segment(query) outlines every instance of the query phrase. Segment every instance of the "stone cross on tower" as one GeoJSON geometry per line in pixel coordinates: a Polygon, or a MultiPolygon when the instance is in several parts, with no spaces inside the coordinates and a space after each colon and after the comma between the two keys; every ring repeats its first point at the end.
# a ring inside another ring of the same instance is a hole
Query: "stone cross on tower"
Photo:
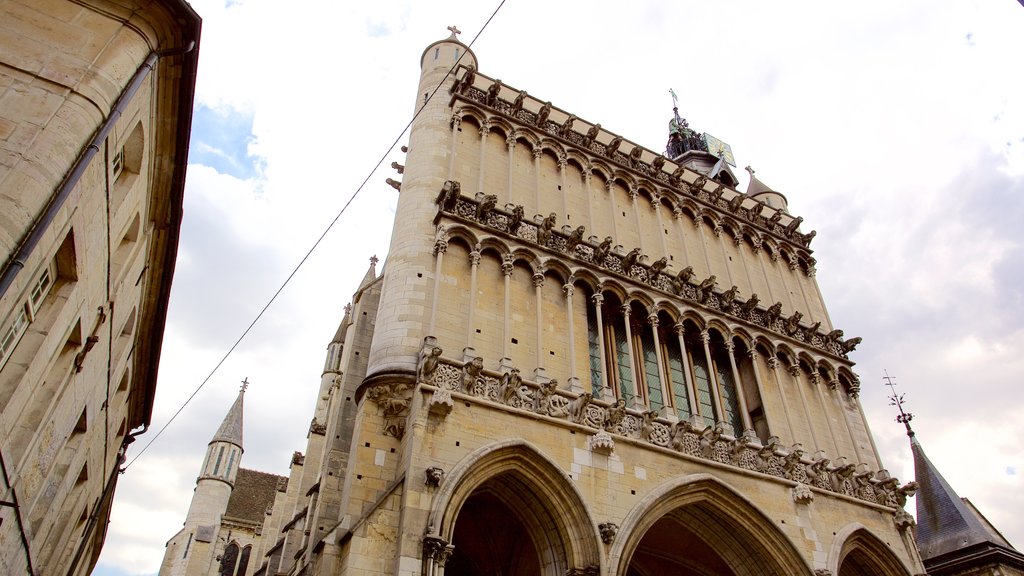
{"type": "Polygon", "coordinates": [[[755,172],[755,171],[752,167],[748,165],[744,169],[749,173],[752,178],[755,172]]]}
{"type": "Polygon", "coordinates": [[[452,32],[452,34],[451,38],[456,38],[457,34],[461,34],[461,30],[459,30],[455,25],[447,27],[448,30],[452,32]]]}
{"type": "Polygon", "coordinates": [[[246,391],[249,385],[247,377],[245,377],[241,383],[241,390],[242,392],[246,391]]]}

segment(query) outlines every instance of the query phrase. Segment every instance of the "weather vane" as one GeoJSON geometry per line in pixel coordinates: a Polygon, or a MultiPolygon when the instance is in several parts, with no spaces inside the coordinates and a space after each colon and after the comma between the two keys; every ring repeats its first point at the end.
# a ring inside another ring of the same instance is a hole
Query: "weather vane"
{"type": "Polygon", "coordinates": [[[896,418],[896,422],[904,424],[907,431],[908,436],[915,436],[909,422],[913,419],[913,414],[908,412],[904,411],[903,406],[905,402],[904,394],[897,394],[895,390],[895,378],[889,376],[887,370],[884,370],[885,374],[883,379],[892,392],[889,397],[890,405],[897,407],[900,413],[896,418]]]}

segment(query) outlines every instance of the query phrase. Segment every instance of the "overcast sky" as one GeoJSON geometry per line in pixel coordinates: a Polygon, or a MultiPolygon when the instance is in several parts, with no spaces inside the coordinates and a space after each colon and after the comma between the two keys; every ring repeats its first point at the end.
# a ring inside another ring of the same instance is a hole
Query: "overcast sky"
{"type": "MultiPolygon", "coordinates": [[[[1024,355],[1024,77],[1019,71],[1024,48],[1024,8],[1015,0],[804,2],[570,2],[508,0],[474,47],[482,72],[654,150],[663,150],[671,112],[670,86],[679,96],[679,111],[692,125],[732,144],[744,190],[748,163],[765,183],[788,196],[791,213],[804,217],[803,231],[816,230],[817,277],[834,325],[865,340],[851,356],[863,383],[861,400],[887,469],[905,481],[914,477],[909,446],[881,380],[886,369],[906,395],[916,431],[929,456],[961,496],[969,497],[1012,543],[1024,548],[1024,355]]],[[[194,390],[282,282],[405,126],[414,109],[421,51],[455,24],[468,44],[497,5],[497,0],[457,2],[203,1],[192,2],[204,20],[183,226],[153,419],[155,427],[135,444],[131,459],[194,390]]],[[[303,449],[327,346],[373,254],[385,259],[397,193],[383,181],[395,174],[385,167],[370,182],[264,318],[163,436],[121,478],[98,575],[156,574],[167,540],[181,527],[206,447],[246,376],[251,383],[245,404],[245,467],[287,475],[290,452],[303,449]]],[[[397,148],[383,165],[403,159],[397,148]]]]}

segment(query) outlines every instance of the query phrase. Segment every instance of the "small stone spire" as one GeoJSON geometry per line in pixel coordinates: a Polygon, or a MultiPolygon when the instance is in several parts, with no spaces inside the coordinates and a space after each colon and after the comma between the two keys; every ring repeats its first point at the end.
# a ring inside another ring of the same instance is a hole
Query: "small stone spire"
{"type": "Polygon", "coordinates": [[[244,394],[249,384],[246,376],[242,383],[237,398],[231,407],[210,443],[219,442],[225,442],[233,444],[243,449],[243,406],[244,394]]]}
{"type": "Polygon", "coordinates": [[[379,260],[375,254],[370,259],[370,265],[362,281],[361,282],[358,290],[360,291],[377,279],[377,276],[375,267],[379,260]]]}

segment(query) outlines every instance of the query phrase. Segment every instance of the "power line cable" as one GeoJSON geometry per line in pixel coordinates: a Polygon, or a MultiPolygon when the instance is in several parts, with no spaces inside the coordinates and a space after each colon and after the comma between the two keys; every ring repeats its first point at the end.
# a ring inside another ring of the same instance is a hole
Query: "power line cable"
{"type": "MultiPolygon", "coordinates": [[[[423,105],[417,109],[413,116],[362,182],[291,272],[257,315],[205,378],[163,426],[121,470],[122,473],[132,466],[167,429],[209,381],[240,344],[266,312],[327,235],[357,196],[393,151],[426,106],[459,65],[467,52],[460,52],[458,58],[439,83],[430,93],[423,105]]],[[[506,0],[501,0],[498,5],[484,24],[467,46],[472,47],[503,6],[506,0]]]]}

